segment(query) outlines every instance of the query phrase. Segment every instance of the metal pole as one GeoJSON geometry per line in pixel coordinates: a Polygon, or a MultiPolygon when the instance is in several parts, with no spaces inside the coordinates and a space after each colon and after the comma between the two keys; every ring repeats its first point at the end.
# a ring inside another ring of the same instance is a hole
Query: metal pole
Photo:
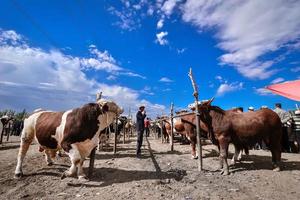
{"type": "Polygon", "coordinates": [[[196,117],[196,122],[197,140],[197,152],[199,157],[198,162],[198,171],[202,171],[203,167],[202,156],[202,149],[201,138],[200,121],[200,115],[198,105],[198,88],[195,81],[192,73],[192,69],[190,68],[189,74],[188,74],[191,80],[194,91],[193,95],[195,99],[196,117]]]}
{"type": "Polygon", "coordinates": [[[174,127],[173,120],[173,109],[174,105],[172,101],[171,106],[171,113],[170,111],[171,115],[170,113],[171,117],[170,115],[171,123],[171,151],[174,151],[174,147],[173,136],[174,135],[173,131],[174,127]]]}
{"type": "Polygon", "coordinates": [[[116,123],[115,121],[116,125],[115,130],[114,142],[114,146],[113,151],[115,155],[117,151],[117,139],[118,125],[118,118],[116,118],[116,123]]]}

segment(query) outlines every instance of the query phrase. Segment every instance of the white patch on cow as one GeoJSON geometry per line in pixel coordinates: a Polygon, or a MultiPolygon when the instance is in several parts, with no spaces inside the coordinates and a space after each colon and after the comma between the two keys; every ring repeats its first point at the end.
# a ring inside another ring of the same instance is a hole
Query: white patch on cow
{"type": "Polygon", "coordinates": [[[182,121],[181,118],[173,118],[173,122],[174,126],[173,128],[173,132],[181,133],[181,132],[175,129],[175,124],[179,124],[183,122],[182,121]]]}
{"type": "Polygon", "coordinates": [[[53,137],[58,143],[58,148],[61,149],[61,146],[60,145],[62,141],[64,136],[64,132],[67,120],[67,116],[74,110],[69,110],[65,112],[64,112],[62,116],[60,125],[56,128],[56,132],[55,135],[50,136],[53,137]]]}
{"type": "Polygon", "coordinates": [[[191,141],[191,139],[187,134],[186,136],[189,141],[191,141]]]}

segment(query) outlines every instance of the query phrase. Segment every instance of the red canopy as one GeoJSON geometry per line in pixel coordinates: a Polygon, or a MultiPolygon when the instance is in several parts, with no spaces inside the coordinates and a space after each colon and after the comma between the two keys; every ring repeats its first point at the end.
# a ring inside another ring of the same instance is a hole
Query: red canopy
{"type": "Polygon", "coordinates": [[[288,98],[293,100],[300,101],[300,80],[295,80],[297,81],[292,81],[276,84],[265,87],[274,93],[288,98]]]}

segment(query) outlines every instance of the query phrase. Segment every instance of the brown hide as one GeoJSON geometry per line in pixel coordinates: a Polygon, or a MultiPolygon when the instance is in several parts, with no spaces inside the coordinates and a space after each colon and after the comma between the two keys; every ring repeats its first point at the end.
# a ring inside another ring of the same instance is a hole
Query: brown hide
{"type": "MultiPolygon", "coordinates": [[[[71,144],[73,143],[85,141],[87,139],[92,139],[96,133],[99,127],[98,117],[102,112],[98,104],[94,103],[89,103],[91,104],[86,104],[80,108],[74,109],[67,115],[65,127],[63,135],[63,139],[61,143],[61,147],[67,152],[71,149],[71,144]]],[[[56,129],[61,123],[63,112],[43,112],[38,118],[36,124],[36,136],[38,141],[40,145],[49,149],[57,149],[58,144],[55,138],[51,137],[56,134],[56,129]]]]}
{"type": "Polygon", "coordinates": [[[102,112],[98,104],[94,103],[89,103],[80,108],[75,109],[71,112],[67,116],[63,139],[61,143],[62,148],[68,153],[71,148],[71,144],[73,143],[85,141],[87,139],[92,139],[96,133],[99,128],[99,124],[98,117],[102,112]]]}
{"type": "Polygon", "coordinates": [[[183,123],[182,122],[178,122],[174,124],[175,130],[178,132],[183,132],[185,130],[184,127],[183,123]]]}
{"type": "Polygon", "coordinates": [[[61,118],[63,114],[63,112],[44,112],[46,113],[42,113],[38,118],[36,122],[36,137],[40,145],[52,149],[56,149],[58,144],[56,140],[51,136],[56,134],[56,128],[60,125],[61,121],[61,118]]]}

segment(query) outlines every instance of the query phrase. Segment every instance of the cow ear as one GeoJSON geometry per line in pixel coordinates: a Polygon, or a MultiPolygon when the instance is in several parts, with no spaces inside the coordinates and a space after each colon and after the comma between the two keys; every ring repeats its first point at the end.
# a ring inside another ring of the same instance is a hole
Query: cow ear
{"type": "Polygon", "coordinates": [[[106,102],[102,107],[102,111],[104,112],[108,112],[109,108],[106,102]]]}

